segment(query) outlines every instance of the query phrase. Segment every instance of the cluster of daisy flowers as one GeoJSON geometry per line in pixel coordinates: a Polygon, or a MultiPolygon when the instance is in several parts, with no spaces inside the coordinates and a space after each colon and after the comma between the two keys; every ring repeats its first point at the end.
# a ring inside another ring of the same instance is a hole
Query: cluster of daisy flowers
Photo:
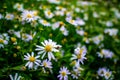
{"type": "Polygon", "coordinates": [[[118,67],[120,60],[119,56],[120,56],[119,48],[120,40],[119,26],[120,16],[120,12],[118,8],[120,5],[116,7],[111,4],[115,2],[109,2],[97,1],[99,2],[75,0],[71,1],[67,0],[39,0],[31,1],[27,0],[23,0],[19,2],[15,1],[10,2],[10,4],[6,3],[0,4],[3,6],[0,12],[0,50],[1,54],[0,55],[0,63],[4,63],[3,66],[0,66],[1,70],[0,74],[0,78],[4,79],[19,80],[48,80],[48,79],[53,80],[86,80],[101,79],[110,80],[115,79],[117,80],[119,72],[119,67],[118,67]]]}

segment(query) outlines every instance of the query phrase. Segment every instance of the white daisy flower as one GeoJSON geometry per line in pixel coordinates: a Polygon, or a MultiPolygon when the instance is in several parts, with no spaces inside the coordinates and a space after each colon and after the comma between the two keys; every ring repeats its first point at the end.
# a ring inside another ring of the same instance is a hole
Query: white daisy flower
{"type": "Polygon", "coordinates": [[[60,11],[56,10],[58,11],[54,11],[55,15],[58,16],[64,16],[65,12],[64,11],[60,11]]]}
{"type": "Polygon", "coordinates": [[[47,60],[43,60],[41,67],[42,66],[46,68],[52,68],[52,63],[48,60],[46,59],[47,60]]]}
{"type": "Polygon", "coordinates": [[[80,35],[81,36],[83,36],[85,32],[83,29],[77,30],[79,29],[76,29],[76,33],[80,35]]]}
{"type": "Polygon", "coordinates": [[[106,80],[107,78],[107,80],[111,77],[112,73],[113,72],[108,70],[110,69],[107,69],[105,73],[104,71],[104,76],[106,80]]]}
{"type": "Polygon", "coordinates": [[[0,48],[4,48],[4,45],[7,45],[9,40],[9,38],[8,34],[4,33],[2,34],[0,34],[0,48]]]}
{"type": "Polygon", "coordinates": [[[44,67],[42,68],[44,72],[45,74],[46,72],[45,68],[48,68],[52,74],[52,68],[51,70],[52,66],[52,63],[48,60],[46,59],[45,61],[44,59],[41,65],[42,66],[44,67]]]}
{"type": "Polygon", "coordinates": [[[39,66],[41,61],[38,59],[40,56],[34,56],[34,52],[32,52],[31,56],[28,52],[27,55],[24,55],[25,58],[23,59],[28,61],[25,66],[28,66],[29,70],[30,69],[34,68],[35,65],[39,66]]]}
{"type": "Polygon", "coordinates": [[[84,36],[83,41],[88,44],[89,42],[90,44],[90,39],[86,37],[85,38],[84,36]]]}
{"type": "Polygon", "coordinates": [[[74,53],[76,54],[73,54],[71,60],[76,60],[77,62],[78,65],[80,62],[83,64],[83,60],[88,58],[85,57],[85,56],[87,52],[87,50],[85,46],[80,47],[82,48],[78,47],[74,50],[74,53]]]}
{"type": "Polygon", "coordinates": [[[80,67],[76,67],[78,68],[73,68],[73,72],[72,70],[71,75],[73,78],[74,79],[78,79],[78,77],[79,77],[82,70],[84,70],[80,67]]]}
{"type": "Polygon", "coordinates": [[[85,24],[84,20],[83,20],[79,18],[78,18],[74,21],[76,21],[77,25],[82,26],[86,25],[85,24]]]}
{"type": "Polygon", "coordinates": [[[111,36],[116,36],[119,30],[114,28],[110,29],[106,29],[105,28],[104,33],[107,33],[111,36]]]}
{"type": "Polygon", "coordinates": [[[92,38],[93,43],[97,44],[96,45],[100,44],[100,42],[104,40],[104,36],[101,34],[92,38]]]}
{"type": "Polygon", "coordinates": [[[24,10],[23,5],[23,4],[16,3],[13,7],[13,8],[18,10],[19,11],[23,11],[24,10]]]}
{"type": "Polygon", "coordinates": [[[20,80],[21,76],[18,75],[18,73],[15,73],[15,76],[9,75],[11,80],[20,80]]]}
{"type": "Polygon", "coordinates": [[[49,3],[58,4],[60,4],[60,0],[48,0],[49,3]]]}
{"type": "Polygon", "coordinates": [[[66,8],[65,8],[61,6],[57,6],[56,9],[56,11],[54,11],[55,15],[58,16],[64,16],[65,14],[66,8]]]}
{"type": "Polygon", "coordinates": [[[106,49],[102,49],[101,52],[97,52],[98,56],[99,57],[104,58],[102,57],[108,58],[112,58],[114,55],[115,54],[111,51],[106,49]]]}
{"type": "Polygon", "coordinates": [[[48,21],[44,20],[40,19],[42,20],[39,20],[39,24],[40,23],[44,26],[51,26],[51,25],[48,21]]]}
{"type": "Polygon", "coordinates": [[[9,20],[13,20],[14,19],[14,15],[10,13],[7,13],[5,17],[5,19],[9,20]]]}
{"type": "Polygon", "coordinates": [[[64,36],[68,36],[68,30],[63,26],[61,27],[60,28],[61,33],[62,32],[64,36]]]}
{"type": "Polygon", "coordinates": [[[52,29],[54,30],[65,25],[64,22],[60,21],[56,22],[52,24],[52,29]]]}
{"type": "Polygon", "coordinates": [[[107,27],[112,27],[113,25],[112,21],[107,21],[106,24],[107,27]]]}
{"type": "Polygon", "coordinates": [[[77,26],[78,25],[76,21],[77,20],[73,20],[72,17],[66,17],[66,21],[71,24],[75,26],[77,26]]]}
{"type": "Polygon", "coordinates": [[[68,80],[68,75],[70,74],[69,70],[65,67],[61,67],[63,68],[60,68],[59,74],[60,73],[57,77],[60,79],[58,80],[63,80],[61,79],[66,80],[68,80]]]}
{"type": "Polygon", "coordinates": [[[65,10],[67,9],[62,6],[58,6],[57,5],[56,10],[63,11],[67,11],[65,10]]]}
{"type": "Polygon", "coordinates": [[[51,19],[54,15],[50,10],[46,10],[45,12],[44,10],[45,17],[49,19],[51,19]]]}
{"type": "Polygon", "coordinates": [[[80,12],[80,8],[76,7],[75,10],[75,12],[79,13],[80,12]]]}
{"type": "Polygon", "coordinates": [[[100,15],[96,12],[93,12],[93,16],[94,18],[98,18],[99,16],[100,15]]]}
{"type": "Polygon", "coordinates": [[[32,22],[33,21],[37,20],[39,18],[37,14],[37,11],[32,11],[24,10],[21,16],[22,17],[22,21],[32,22]]]}
{"type": "Polygon", "coordinates": [[[36,45],[37,48],[35,50],[39,51],[38,54],[44,54],[42,56],[42,60],[46,54],[48,55],[48,59],[51,60],[51,59],[55,59],[54,54],[53,56],[53,52],[59,52],[59,50],[58,50],[61,46],[56,44],[56,42],[54,42],[50,39],[48,40],[43,41],[45,42],[41,42],[41,43],[43,46],[36,45]]]}
{"type": "Polygon", "coordinates": [[[105,78],[107,80],[111,78],[109,77],[113,78],[111,77],[112,75],[112,71],[108,71],[110,70],[104,67],[103,68],[99,68],[97,72],[98,75],[105,78]]]}
{"type": "Polygon", "coordinates": [[[102,67],[104,68],[99,68],[97,72],[98,75],[102,77],[103,77],[105,72],[106,72],[106,68],[102,67]]]}
{"type": "Polygon", "coordinates": [[[52,29],[55,30],[58,28],[59,28],[59,22],[56,22],[52,24],[52,29]]]}
{"type": "Polygon", "coordinates": [[[27,42],[28,42],[33,39],[33,36],[25,33],[23,33],[22,36],[22,40],[23,40],[27,42]]]}
{"type": "Polygon", "coordinates": [[[22,32],[18,31],[14,31],[14,35],[15,35],[19,38],[21,38],[21,34],[20,33],[22,32]]]}

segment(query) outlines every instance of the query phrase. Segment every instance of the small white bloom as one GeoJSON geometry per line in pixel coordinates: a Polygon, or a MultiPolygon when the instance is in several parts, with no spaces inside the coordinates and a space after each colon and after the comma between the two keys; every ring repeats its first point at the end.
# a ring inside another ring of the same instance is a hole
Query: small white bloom
{"type": "Polygon", "coordinates": [[[102,67],[104,68],[99,68],[97,72],[98,75],[102,77],[103,77],[105,72],[106,72],[106,68],[102,67]]]}
{"type": "Polygon", "coordinates": [[[54,11],[55,15],[58,16],[64,16],[65,12],[63,11],[54,11]]]}
{"type": "Polygon", "coordinates": [[[78,25],[76,21],[77,20],[73,20],[72,17],[66,17],[66,21],[71,24],[75,26],[77,26],[78,25]]]}
{"type": "Polygon", "coordinates": [[[73,70],[71,74],[71,75],[73,78],[74,79],[78,79],[78,77],[79,77],[82,70],[84,70],[80,67],[76,67],[78,68],[73,68],[73,70]]]}
{"type": "Polygon", "coordinates": [[[39,51],[38,54],[44,54],[42,56],[42,60],[47,53],[48,57],[49,60],[54,59],[55,61],[55,58],[53,54],[53,52],[59,52],[59,50],[58,50],[61,46],[56,44],[56,42],[54,42],[50,39],[48,40],[46,40],[43,42],[40,43],[44,46],[40,46],[36,45],[37,48],[35,50],[39,51]]]}
{"type": "Polygon", "coordinates": [[[85,57],[85,56],[87,52],[87,50],[85,46],[81,46],[83,47],[77,47],[74,51],[75,54],[73,54],[71,60],[76,60],[78,65],[79,65],[80,61],[83,65],[83,60],[88,58],[85,57]]]}
{"type": "Polygon", "coordinates": [[[108,68],[104,74],[105,78],[105,79],[109,79],[111,77],[112,73],[112,72],[111,70],[110,72],[108,68]]]}
{"type": "Polygon", "coordinates": [[[9,37],[7,33],[2,33],[4,34],[0,34],[0,48],[4,48],[4,45],[7,45],[9,40],[9,37]]]}
{"type": "Polygon", "coordinates": [[[12,32],[15,34],[13,35],[15,35],[19,38],[21,38],[20,31],[15,32],[17,31],[12,32]]]}
{"type": "Polygon", "coordinates": [[[103,77],[107,80],[111,78],[110,77],[112,76],[112,71],[108,71],[110,70],[104,67],[103,68],[99,68],[97,72],[99,76],[103,77]]]}
{"type": "Polygon", "coordinates": [[[16,3],[13,7],[13,8],[18,10],[19,11],[23,11],[24,9],[23,8],[23,4],[16,3]]]}
{"type": "Polygon", "coordinates": [[[52,68],[52,64],[49,60],[45,59],[47,60],[43,60],[42,65],[43,67],[48,68],[52,68]]]}
{"type": "Polygon", "coordinates": [[[29,69],[35,68],[33,67],[37,65],[38,66],[39,66],[41,61],[38,59],[40,56],[34,56],[34,52],[32,52],[31,56],[28,52],[27,55],[24,55],[25,58],[23,59],[28,61],[25,66],[28,66],[29,69]]]}
{"type": "Polygon", "coordinates": [[[104,40],[104,36],[101,34],[92,38],[93,43],[97,44],[96,45],[100,44],[100,42],[104,40]]]}
{"type": "Polygon", "coordinates": [[[105,28],[104,33],[107,33],[111,36],[116,36],[118,32],[118,29],[113,28],[111,29],[106,29],[105,28]]]}
{"type": "Polygon", "coordinates": [[[22,16],[22,21],[23,21],[31,22],[36,20],[40,17],[37,16],[37,11],[32,11],[24,10],[22,13],[21,18],[22,16]]]}
{"type": "Polygon", "coordinates": [[[60,31],[64,34],[62,35],[66,36],[68,35],[68,31],[63,25],[60,29],[60,31]]]}
{"type": "Polygon", "coordinates": [[[56,22],[52,24],[52,29],[54,30],[65,25],[64,22],[60,21],[56,22]]]}
{"type": "Polygon", "coordinates": [[[98,56],[99,57],[104,58],[102,57],[108,58],[112,58],[114,54],[112,51],[106,49],[102,49],[101,52],[97,52],[98,56]]]}
{"type": "Polygon", "coordinates": [[[60,4],[60,0],[48,0],[49,3],[58,4],[60,4]]]}
{"type": "Polygon", "coordinates": [[[90,39],[86,37],[85,38],[84,36],[83,41],[88,44],[89,42],[90,44],[90,39]]]}
{"type": "Polygon", "coordinates": [[[83,29],[77,30],[79,29],[76,29],[76,33],[80,35],[81,36],[85,35],[84,34],[84,30],[83,29]]]}
{"type": "Polygon", "coordinates": [[[39,20],[39,24],[40,23],[45,26],[51,26],[51,25],[48,21],[44,20],[40,19],[42,20],[39,20]]]}
{"type": "Polygon", "coordinates": [[[69,70],[65,67],[61,67],[63,68],[60,68],[59,74],[60,73],[57,77],[60,79],[58,80],[63,80],[61,79],[66,80],[68,80],[68,75],[70,74],[69,70]]]}
{"type": "Polygon", "coordinates": [[[11,80],[20,80],[21,76],[18,75],[18,73],[15,73],[15,76],[9,75],[11,80]]]}
{"type": "Polygon", "coordinates": [[[7,13],[5,17],[5,19],[9,20],[13,20],[14,19],[14,15],[10,13],[7,13]]]}
{"type": "Polygon", "coordinates": [[[46,10],[44,13],[46,18],[51,19],[54,15],[50,10],[46,10]]]}
{"type": "Polygon", "coordinates": [[[97,12],[94,12],[93,15],[94,18],[98,18],[99,16],[97,12]]]}
{"type": "Polygon", "coordinates": [[[32,35],[31,35],[24,33],[22,35],[22,40],[26,41],[27,42],[28,42],[33,39],[32,35]]]}
{"type": "Polygon", "coordinates": [[[112,21],[107,21],[106,24],[107,27],[112,27],[113,25],[112,21]]]}
{"type": "Polygon", "coordinates": [[[52,66],[52,63],[48,60],[46,59],[45,61],[44,59],[41,65],[42,66],[44,67],[42,68],[44,72],[45,74],[46,72],[45,68],[48,68],[52,74],[52,68],[51,70],[52,66]]]}
{"type": "Polygon", "coordinates": [[[84,26],[85,24],[84,20],[83,20],[79,18],[78,18],[75,20],[78,26],[84,26]]]}
{"type": "Polygon", "coordinates": [[[52,29],[54,30],[58,28],[59,28],[59,22],[56,22],[52,24],[52,29]]]}
{"type": "Polygon", "coordinates": [[[75,12],[79,13],[80,12],[80,8],[76,7],[75,10],[75,12]]]}

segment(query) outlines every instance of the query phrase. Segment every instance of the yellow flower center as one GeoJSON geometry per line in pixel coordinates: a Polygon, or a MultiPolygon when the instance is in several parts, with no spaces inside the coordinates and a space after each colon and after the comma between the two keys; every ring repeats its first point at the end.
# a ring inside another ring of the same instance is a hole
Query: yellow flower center
{"type": "Polygon", "coordinates": [[[20,8],[22,6],[19,4],[18,3],[17,8],[20,8]]]}
{"type": "Polygon", "coordinates": [[[44,61],[43,66],[45,66],[46,68],[47,65],[46,61],[45,63],[44,61]]]}
{"type": "Polygon", "coordinates": [[[100,74],[104,74],[103,70],[102,72],[101,70],[100,74]]]}
{"type": "Polygon", "coordinates": [[[77,58],[80,59],[81,59],[81,54],[77,54],[77,58]]]}
{"type": "Polygon", "coordinates": [[[107,71],[106,76],[109,77],[110,75],[109,71],[108,73],[107,71]]]}
{"type": "Polygon", "coordinates": [[[21,36],[25,39],[29,38],[24,34],[21,36]]]}
{"type": "Polygon", "coordinates": [[[3,43],[5,41],[2,39],[0,39],[0,43],[3,43]]]}
{"type": "Polygon", "coordinates": [[[42,21],[44,22],[42,23],[47,24],[47,21],[45,20],[42,21]]]}
{"type": "Polygon", "coordinates": [[[52,46],[50,45],[46,45],[45,48],[46,51],[49,52],[52,50],[52,46]]]}
{"type": "Polygon", "coordinates": [[[101,49],[100,54],[103,55],[104,55],[104,53],[101,49]]]}
{"type": "Polygon", "coordinates": [[[83,50],[83,49],[82,48],[79,52],[82,56],[83,50]]]}
{"type": "Polygon", "coordinates": [[[15,37],[11,37],[11,40],[12,42],[16,42],[17,39],[15,37]]]}
{"type": "Polygon", "coordinates": [[[31,14],[27,14],[27,18],[32,18],[32,15],[31,14]]]}
{"type": "Polygon", "coordinates": [[[34,62],[36,60],[35,57],[30,56],[29,59],[30,62],[34,62]]]}
{"type": "Polygon", "coordinates": [[[61,71],[62,76],[65,76],[66,74],[67,73],[63,71],[62,73],[61,71]]]}
{"type": "MultiPolygon", "coordinates": [[[[59,9],[62,9],[64,7],[60,6],[59,5],[59,9]]],[[[59,1],[60,0],[58,0],[58,1],[59,1]]]]}
{"type": "Polygon", "coordinates": [[[83,50],[82,48],[79,52],[79,54],[77,54],[77,58],[80,59],[81,59],[83,51],[83,50]]]}
{"type": "Polygon", "coordinates": [[[70,64],[74,66],[76,63],[75,59],[74,61],[70,62],[72,63],[70,64]]]}
{"type": "Polygon", "coordinates": [[[8,18],[8,19],[12,17],[9,15],[7,15],[6,18],[8,18]]]}
{"type": "Polygon", "coordinates": [[[51,13],[50,11],[47,12],[49,16],[51,13]]]}
{"type": "Polygon", "coordinates": [[[60,22],[60,26],[64,25],[64,23],[62,22],[60,22]]]}
{"type": "Polygon", "coordinates": [[[70,23],[74,23],[74,20],[70,20],[70,23]]]}

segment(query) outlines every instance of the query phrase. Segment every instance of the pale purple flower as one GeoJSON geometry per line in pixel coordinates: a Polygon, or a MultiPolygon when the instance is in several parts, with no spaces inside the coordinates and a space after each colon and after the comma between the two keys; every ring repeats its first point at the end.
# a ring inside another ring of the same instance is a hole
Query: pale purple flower
{"type": "Polygon", "coordinates": [[[68,67],[64,67],[60,68],[59,74],[60,73],[57,77],[60,79],[58,80],[63,80],[61,79],[65,80],[68,80],[68,76],[70,73],[68,69],[66,68],[68,67]]]}

